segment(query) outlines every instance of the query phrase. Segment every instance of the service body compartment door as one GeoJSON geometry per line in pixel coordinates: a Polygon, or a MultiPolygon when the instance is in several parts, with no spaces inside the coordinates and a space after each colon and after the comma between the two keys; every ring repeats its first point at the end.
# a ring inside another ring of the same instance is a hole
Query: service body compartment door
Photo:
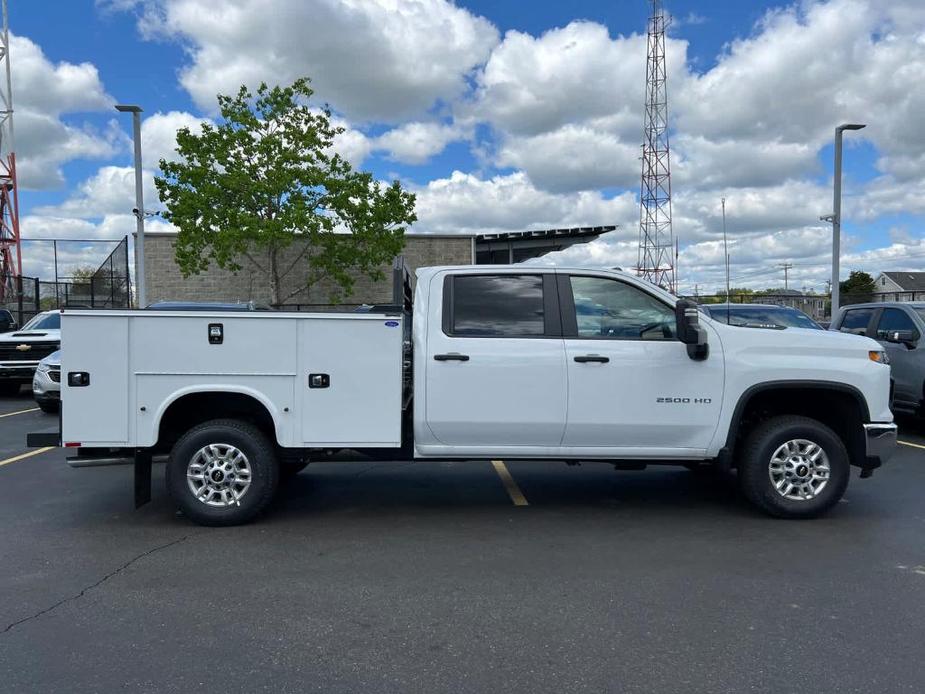
{"type": "Polygon", "coordinates": [[[401,446],[402,396],[402,318],[359,314],[351,316],[312,317],[300,320],[298,334],[299,364],[296,388],[301,401],[301,434],[303,445],[310,447],[397,447],[401,446]]]}
{"type": "Polygon", "coordinates": [[[558,326],[554,277],[526,269],[522,274],[496,273],[462,274],[433,278],[442,284],[442,301],[435,301],[431,309],[426,354],[426,423],[439,444],[461,447],[527,447],[554,448],[560,445],[566,421],[567,384],[564,347],[558,326]]]}
{"type": "Polygon", "coordinates": [[[85,446],[107,445],[112,446],[126,445],[129,441],[129,318],[123,315],[90,314],[66,311],[62,315],[61,389],[62,411],[62,442],[78,442],[85,446]],[[68,386],[69,373],[87,373],[88,385],[68,386]]]}

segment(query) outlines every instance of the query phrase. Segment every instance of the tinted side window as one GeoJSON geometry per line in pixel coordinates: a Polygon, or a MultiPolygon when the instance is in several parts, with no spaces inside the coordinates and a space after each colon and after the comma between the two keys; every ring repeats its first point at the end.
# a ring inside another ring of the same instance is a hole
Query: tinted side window
{"type": "Polygon", "coordinates": [[[867,335],[867,327],[873,314],[873,309],[856,309],[846,311],[845,315],[838,331],[861,335],[867,335]]]}
{"type": "Polygon", "coordinates": [[[570,280],[576,315],[578,337],[596,337],[632,339],[673,339],[675,330],[675,315],[672,309],[653,297],[634,287],[619,281],[603,278],[572,276],[570,280]]]}
{"type": "Polygon", "coordinates": [[[525,337],[543,336],[545,332],[545,320],[543,286],[543,278],[539,275],[463,275],[453,278],[453,317],[451,331],[453,335],[492,337],[498,336],[525,337]]]}
{"type": "Polygon", "coordinates": [[[877,339],[886,339],[887,333],[897,331],[912,331],[916,338],[918,337],[918,331],[914,322],[904,311],[894,308],[886,308],[881,315],[877,327],[877,339]]]}

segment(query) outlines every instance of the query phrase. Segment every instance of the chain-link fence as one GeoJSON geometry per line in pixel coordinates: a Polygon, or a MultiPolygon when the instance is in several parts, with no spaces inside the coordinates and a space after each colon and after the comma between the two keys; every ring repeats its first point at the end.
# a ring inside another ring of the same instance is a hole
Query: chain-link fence
{"type": "Polygon", "coordinates": [[[128,237],[117,241],[36,239],[24,240],[24,257],[31,261],[32,268],[41,271],[41,276],[14,278],[14,291],[6,293],[0,307],[10,311],[18,324],[22,325],[37,313],[46,310],[70,307],[75,308],[127,308],[132,306],[132,295],[129,271],[128,237]],[[102,251],[108,252],[103,262],[98,261],[102,251]]]}

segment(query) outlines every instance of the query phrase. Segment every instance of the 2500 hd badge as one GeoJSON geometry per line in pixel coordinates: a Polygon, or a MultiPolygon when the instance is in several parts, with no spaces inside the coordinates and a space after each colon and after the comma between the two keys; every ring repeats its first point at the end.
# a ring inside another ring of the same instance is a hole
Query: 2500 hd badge
{"type": "Polygon", "coordinates": [[[710,404],[713,400],[710,398],[699,398],[677,397],[657,397],[657,403],[674,404],[710,404]]]}

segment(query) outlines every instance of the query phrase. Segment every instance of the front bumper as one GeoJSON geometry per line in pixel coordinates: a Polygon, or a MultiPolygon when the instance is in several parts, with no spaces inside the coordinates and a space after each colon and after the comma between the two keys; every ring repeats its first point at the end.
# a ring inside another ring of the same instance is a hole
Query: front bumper
{"type": "Polygon", "coordinates": [[[889,459],[897,449],[897,437],[898,429],[896,424],[888,423],[872,423],[863,425],[865,434],[866,456],[869,468],[874,468],[878,467],[889,459]]]}
{"type": "Polygon", "coordinates": [[[33,393],[36,399],[53,400],[58,400],[60,396],[60,382],[55,381],[51,378],[50,371],[41,371],[37,369],[33,375],[32,384],[33,393]]]}
{"type": "Polygon", "coordinates": [[[0,381],[18,381],[22,383],[28,383],[33,377],[39,362],[10,362],[0,363],[0,381]]]}

